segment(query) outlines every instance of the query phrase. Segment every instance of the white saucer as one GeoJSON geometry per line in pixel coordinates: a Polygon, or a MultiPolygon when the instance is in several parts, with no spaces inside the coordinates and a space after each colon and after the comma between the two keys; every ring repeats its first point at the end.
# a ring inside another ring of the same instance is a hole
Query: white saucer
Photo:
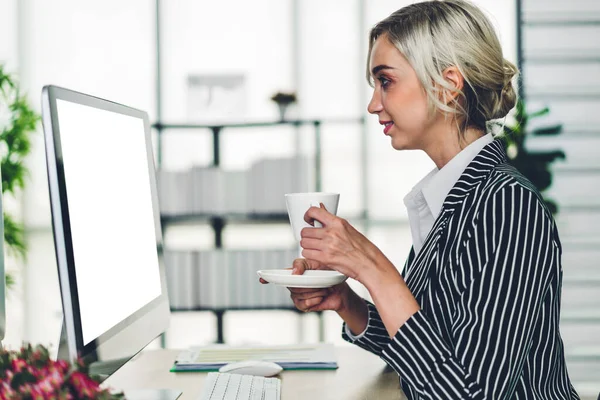
{"type": "Polygon", "coordinates": [[[273,269],[271,270],[261,270],[257,271],[258,276],[270,283],[287,287],[304,288],[327,288],[344,282],[348,277],[336,271],[328,270],[306,270],[303,275],[292,275],[291,269],[273,269]]]}

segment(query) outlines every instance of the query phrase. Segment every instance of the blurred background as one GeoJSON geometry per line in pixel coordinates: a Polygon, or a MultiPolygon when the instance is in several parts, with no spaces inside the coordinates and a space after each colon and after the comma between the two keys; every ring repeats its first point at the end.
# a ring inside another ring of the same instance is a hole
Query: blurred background
{"type": "MultiPolygon", "coordinates": [[[[0,0],[0,65],[15,78],[33,108],[39,114],[41,87],[52,83],[148,111],[152,123],[160,187],[172,313],[171,326],[162,341],[166,347],[177,348],[221,341],[228,343],[286,343],[326,341],[342,345],[340,320],[335,314],[305,315],[294,312],[284,288],[260,288],[254,270],[287,267],[297,250],[285,211],[284,192],[318,190],[341,193],[338,215],[348,219],[401,268],[411,246],[410,232],[402,198],[434,166],[422,152],[394,152],[374,116],[367,115],[366,106],[371,93],[365,77],[368,30],[379,21],[411,0],[290,0],[154,1],[0,0]],[[276,94],[293,94],[295,100],[283,113],[273,98],[276,94]],[[187,279],[212,268],[211,280],[187,279]]],[[[600,255],[600,113],[600,4],[593,0],[474,0],[488,13],[497,30],[507,59],[517,63],[523,72],[520,89],[525,111],[508,120],[526,122],[526,143],[514,144],[524,164],[542,163],[541,188],[554,203],[563,245],[564,276],[562,329],[571,376],[581,393],[600,392],[600,274],[597,263],[600,255]]],[[[52,233],[41,124],[37,126],[26,162],[29,172],[23,190],[5,198],[6,207],[25,228],[26,258],[10,257],[7,264],[16,283],[8,290],[6,345],[14,348],[24,341],[57,346],[62,315],[52,233]]],[[[366,296],[364,289],[352,282],[357,291],[366,296]]],[[[110,245],[110,237],[99,248],[110,245]]]]}

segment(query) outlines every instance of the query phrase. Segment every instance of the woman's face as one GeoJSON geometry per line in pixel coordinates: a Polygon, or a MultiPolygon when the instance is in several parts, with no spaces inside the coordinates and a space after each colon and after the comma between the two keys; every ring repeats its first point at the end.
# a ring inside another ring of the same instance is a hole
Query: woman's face
{"type": "Polygon", "coordinates": [[[368,105],[369,113],[378,115],[380,124],[382,124],[384,134],[390,137],[392,146],[395,150],[408,149],[425,149],[433,120],[428,117],[428,107],[427,96],[414,70],[405,58],[394,45],[390,43],[386,36],[382,35],[374,42],[369,62],[370,71],[374,82],[374,89],[371,101],[368,105]]]}

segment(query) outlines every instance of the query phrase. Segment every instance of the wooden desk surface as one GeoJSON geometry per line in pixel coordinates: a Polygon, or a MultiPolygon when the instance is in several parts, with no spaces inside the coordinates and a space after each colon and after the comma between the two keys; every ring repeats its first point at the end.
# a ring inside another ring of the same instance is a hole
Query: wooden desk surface
{"type": "MultiPolygon", "coordinates": [[[[385,363],[377,357],[355,346],[336,347],[339,369],[333,370],[285,371],[279,375],[281,379],[281,400],[402,400],[406,399],[401,391],[397,374],[393,371],[384,371],[385,363]]],[[[103,385],[120,390],[157,388],[181,390],[183,393],[179,399],[184,400],[196,399],[201,393],[206,373],[189,372],[177,373],[168,372],[179,350],[150,350],[141,353],[105,381],[103,385]]]]}

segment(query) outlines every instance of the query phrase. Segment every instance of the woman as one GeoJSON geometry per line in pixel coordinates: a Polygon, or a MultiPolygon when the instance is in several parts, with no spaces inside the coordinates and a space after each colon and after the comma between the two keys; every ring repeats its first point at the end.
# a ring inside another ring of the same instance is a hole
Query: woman
{"type": "Polygon", "coordinates": [[[461,0],[420,2],[401,9],[376,25],[370,33],[368,77],[375,89],[367,110],[378,117],[395,150],[422,149],[437,165],[405,198],[414,245],[401,275],[383,253],[346,221],[314,206],[304,215],[307,222],[320,221],[324,228],[305,228],[302,233],[303,258],[294,261],[294,273],[301,274],[307,269],[332,268],[364,284],[374,303],[362,299],[345,284],[326,289],[290,289],[295,306],[302,311],[335,310],[344,321],[343,338],[381,357],[399,374],[404,392],[410,399],[578,399],[567,374],[559,328],[561,280],[561,246],[554,220],[535,187],[508,163],[503,144],[486,132],[486,122],[505,117],[517,99],[511,82],[517,69],[503,58],[501,47],[490,22],[476,6],[461,0]]]}

